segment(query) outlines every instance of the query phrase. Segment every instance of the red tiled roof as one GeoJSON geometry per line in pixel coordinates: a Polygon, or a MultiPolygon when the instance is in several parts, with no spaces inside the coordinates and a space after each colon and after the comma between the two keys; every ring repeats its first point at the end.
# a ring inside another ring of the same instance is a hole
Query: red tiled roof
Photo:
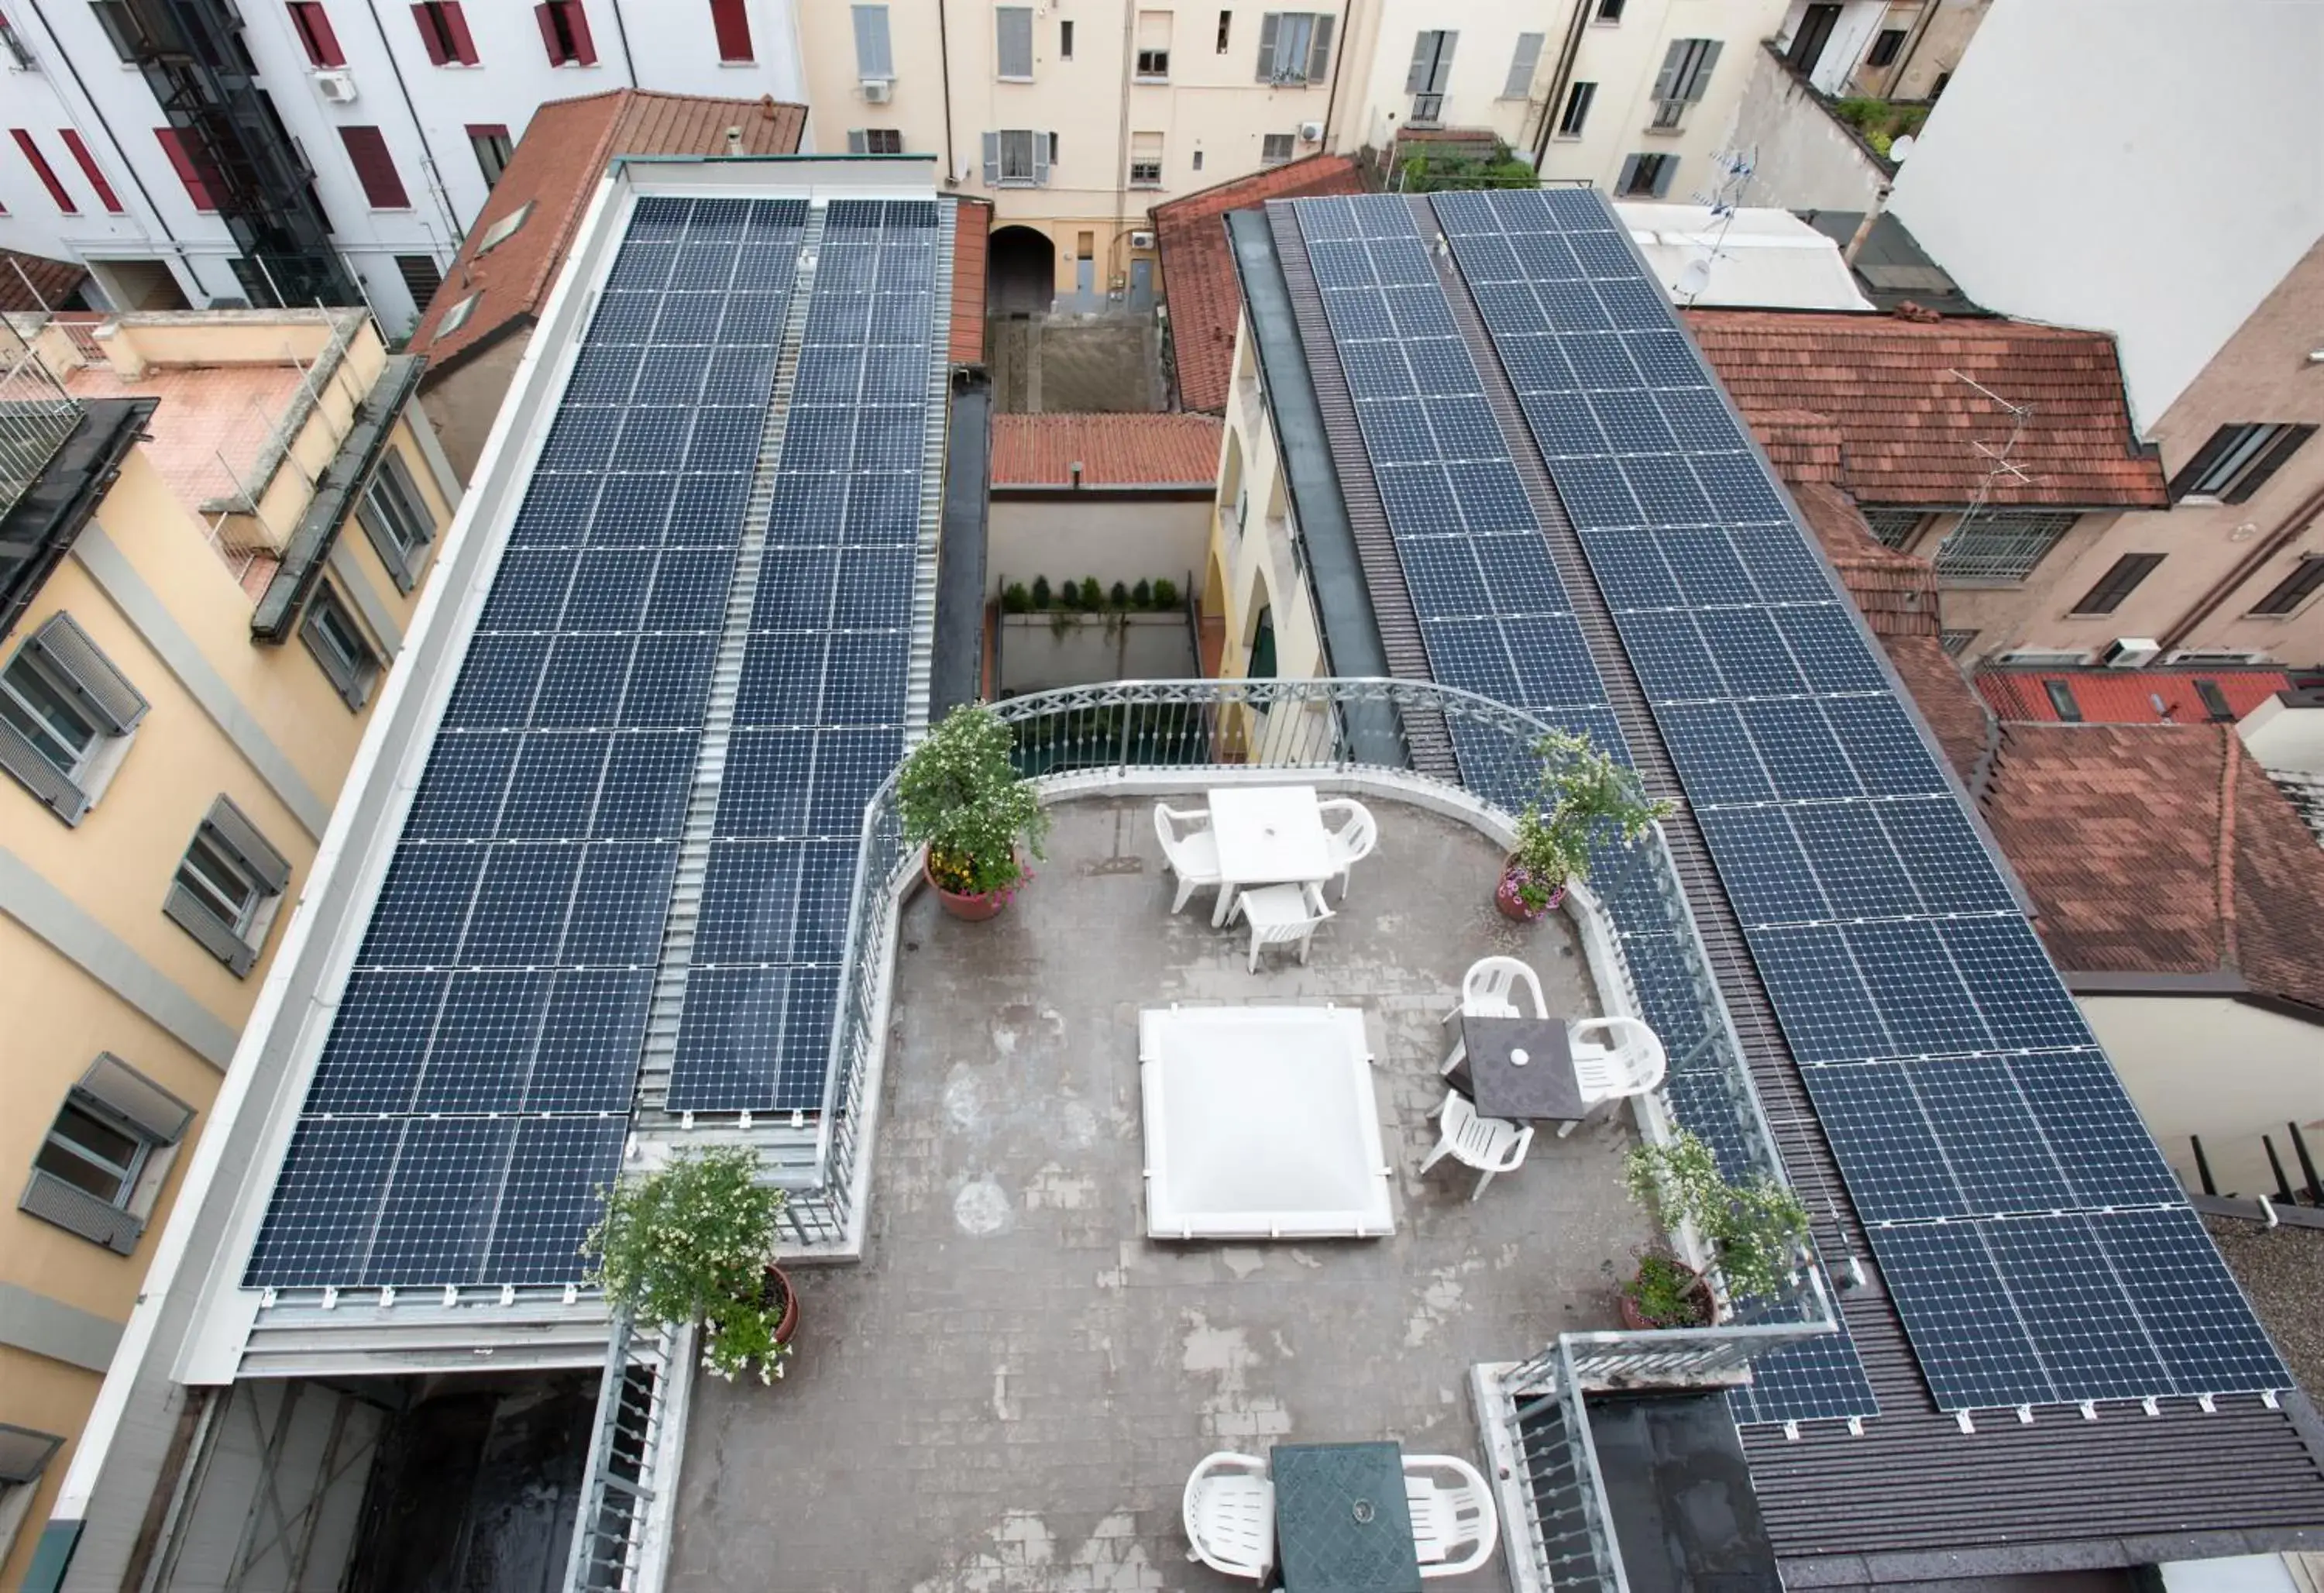
{"type": "Polygon", "coordinates": [[[727,129],[742,129],[742,153],[796,153],[805,124],[806,108],[765,98],[752,101],[623,89],[539,106],[443,283],[421,316],[410,347],[439,372],[516,327],[530,325],[555,281],[596,183],[616,156],[725,153],[727,129]],[[513,234],[481,257],[478,247],[490,227],[530,203],[539,207],[513,234]],[[451,307],[475,293],[483,296],[457,329],[438,340],[434,329],[451,307]]]}
{"type": "Polygon", "coordinates": [[[2172,670],[1986,671],[1978,676],[1976,685],[1987,702],[2004,719],[2056,722],[2061,717],[2046,689],[2052,681],[2067,681],[2085,722],[2131,724],[2202,724],[2212,717],[2197,689],[2197,681],[2213,681],[2237,720],[2292,685],[2289,675],[2275,670],[2183,668],[2172,670]]]}
{"type": "Polygon", "coordinates": [[[2311,1007],[2324,1022],[2324,850],[2228,726],[2015,725],[2006,726],[1985,805],[1989,824],[2037,903],[2036,925],[2053,956],[2069,972],[2179,975],[2236,973],[2252,992],[2311,1007]]]}
{"type": "Polygon", "coordinates": [[[1360,192],[1363,187],[1360,167],[1350,156],[1319,155],[1296,161],[1154,207],[1150,213],[1157,236],[1179,401],[1187,410],[1221,412],[1226,406],[1231,378],[1232,344],[1242,303],[1222,217],[1230,211],[1258,207],[1268,199],[1360,192]]]}
{"type": "Polygon", "coordinates": [[[953,269],[953,299],[949,358],[955,365],[981,364],[983,359],[990,230],[993,207],[987,201],[964,199],[956,207],[953,269]]]}
{"type": "Polygon", "coordinates": [[[1210,486],[1216,482],[1224,421],[1209,415],[1176,413],[1132,414],[999,414],[992,417],[992,486],[1072,486],[1072,465],[1081,463],[1084,486],[1210,486]]]}
{"type": "Polygon", "coordinates": [[[0,312],[33,313],[59,309],[88,274],[87,269],[78,264],[11,249],[0,249],[0,312]]]}
{"type": "Polygon", "coordinates": [[[2011,436],[2010,416],[1961,375],[2034,413],[2009,456],[2026,479],[2000,481],[1989,501],[2010,505],[2164,507],[2168,503],[2160,461],[2136,450],[2113,339],[2104,334],[1998,320],[1943,319],[1926,323],[1887,314],[1691,309],[1684,317],[1720,377],[1772,454],[1803,448],[1819,454],[1838,440],[1838,479],[1864,505],[1939,508],[1970,503],[1989,467],[1978,444],[1998,448],[2011,436]]]}

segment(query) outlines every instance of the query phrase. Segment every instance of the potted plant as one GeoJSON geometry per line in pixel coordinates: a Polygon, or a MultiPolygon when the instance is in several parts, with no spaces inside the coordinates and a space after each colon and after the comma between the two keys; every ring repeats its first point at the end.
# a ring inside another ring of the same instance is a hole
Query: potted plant
{"type": "Polygon", "coordinates": [[[1495,903],[1505,916],[1518,922],[1533,922],[1562,902],[1568,884],[1587,879],[1593,844],[1610,834],[1633,843],[1673,808],[1671,803],[1648,798],[1636,772],[1597,748],[1586,735],[1551,730],[1536,740],[1533,747],[1541,763],[1536,793],[1517,816],[1515,844],[1496,885],[1495,903]]]}
{"type": "MultiPolygon", "coordinates": [[[[1729,1301],[1745,1297],[1774,1298],[1781,1294],[1808,1234],[1808,1213],[1790,1188],[1763,1172],[1737,1182],[1724,1178],[1711,1148],[1695,1135],[1682,1129],[1667,1144],[1636,1146],[1625,1161],[1625,1182],[1632,1197],[1655,1212],[1667,1230],[1689,1224],[1710,1248],[1729,1301]]],[[[1643,1255],[1638,1272],[1622,1292],[1622,1320],[1632,1328],[1681,1325],[1653,1319],[1657,1312],[1667,1313],[1695,1288],[1703,1289],[1702,1321],[1711,1320],[1708,1290],[1699,1276],[1667,1252],[1643,1255]]]]}
{"type": "Polygon", "coordinates": [[[800,1312],[796,1291],[771,1258],[785,1194],[759,1181],[759,1154],[753,1148],[730,1147],[677,1152],[662,1168],[641,1176],[622,1178],[604,1192],[604,1212],[582,1244],[593,1283],[641,1323],[699,1323],[702,1368],[730,1381],[750,1370],[767,1385],[782,1376],[800,1312]]]}
{"type": "Polygon", "coordinates": [[[955,707],[908,755],[898,779],[899,812],[906,843],[926,847],[925,874],[950,914],[972,921],[988,920],[999,912],[1029,875],[1018,850],[1020,840],[1038,859],[1047,822],[1031,786],[1019,774],[1011,760],[1012,731],[988,709],[973,703],[955,707]]]}
{"type": "Polygon", "coordinates": [[[1631,1279],[1622,1286],[1619,1295],[1620,1317],[1625,1326],[1634,1330],[1711,1326],[1716,1315],[1708,1283],[1697,1271],[1667,1249],[1651,1247],[1637,1252],[1638,1264],[1631,1279]]]}

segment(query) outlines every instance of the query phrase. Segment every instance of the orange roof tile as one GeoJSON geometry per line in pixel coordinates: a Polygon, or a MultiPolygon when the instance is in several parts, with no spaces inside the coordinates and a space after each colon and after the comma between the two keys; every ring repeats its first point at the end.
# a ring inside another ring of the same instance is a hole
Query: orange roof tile
{"type": "Polygon", "coordinates": [[[953,301],[949,357],[954,364],[981,364],[983,360],[989,237],[993,207],[987,201],[964,199],[957,205],[953,264],[953,301]]]}
{"type": "Polygon", "coordinates": [[[30,313],[57,310],[89,274],[86,268],[79,264],[11,249],[0,249],[0,312],[30,313]]]}
{"type": "Polygon", "coordinates": [[[997,414],[992,419],[991,484],[996,489],[1010,486],[1065,487],[1074,486],[1073,465],[1081,464],[1083,486],[1212,486],[1216,481],[1224,421],[1208,415],[1176,413],[1132,414],[997,414]]]}
{"type": "Polygon", "coordinates": [[[725,154],[727,129],[741,127],[742,153],[796,153],[805,124],[806,107],[764,98],[753,101],[622,89],[539,106],[505,171],[474,223],[456,262],[420,320],[410,346],[438,373],[512,330],[530,325],[556,280],[596,183],[613,160],[622,155],[725,154]],[[492,226],[530,203],[539,206],[516,232],[480,256],[479,243],[492,226]],[[434,329],[453,305],[480,292],[477,305],[453,333],[438,340],[434,329]]]}
{"type": "Polygon", "coordinates": [[[1989,501],[2010,505],[2163,507],[2168,502],[2160,460],[2135,444],[2113,339],[2105,334],[1999,320],[1941,319],[1926,322],[1882,314],[1693,309],[1683,314],[1727,390],[1780,466],[1803,450],[1819,461],[1836,440],[1838,474],[1812,477],[1840,481],[1861,505],[1941,508],[1971,502],[1989,465],[1978,444],[1998,448],[2011,437],[2012,418],[1970,381],[2033,412],[2009,455],[2026,478],[1999,482],[1989,501]]]}
{"type": "Polygon", "coordinates": [[[1179,401],[1188,411],[1223,412],[1231,381],[1232,342],[1242,303],[1222,217],[1229,211],[1259,207],[1268,199],[1359,192],[1364,188],[1360,168],[1350,156],[1316,155],[1270,169],[1154,207],[1150,213],[1157,236],[1179,401]]]}
{"type": "Polygon", "coordinates": [[[1991,670],[1979,673],[1976,685],[1987,702],[2005,719],[2056,722],[2061,718],[2047,690],[2052,681],[2066,682],[2085,722],[2201,724],[2212,718],[2196,682],[2212,681],[2237,720],[2292,685],[2291,676],[2277,669],[2189,668],[2170,670],[2144,669],[2127,671],[2101,669],[2065,671],[1991,670]]]}

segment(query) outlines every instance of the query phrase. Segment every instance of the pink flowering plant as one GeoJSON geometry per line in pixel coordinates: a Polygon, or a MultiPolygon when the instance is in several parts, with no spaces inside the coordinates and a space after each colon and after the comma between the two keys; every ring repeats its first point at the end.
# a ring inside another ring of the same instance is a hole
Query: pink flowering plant
{"type": "Polygon", "coordinates": [[[604,1192],[605,1211],[584,1241],[583,1253],[591,1264],[589,1278],[616,1308],[626,1308],[640,1324],[697,1323],[703,1368],[730,1382],[748,1370],[767,1385],[780,1377],[790,1346],[775,1341],[788,1302],[768,1273],[785,1199],[783,1190],[761,1182],[758,1152],[746,1146],[677,1151],[664,1167],[641,1176],[622,1178],[604,1192]]]}
{"type": "Polygon", "coordinates": [[[1502,879],[1529,912],[1537,914],[1553,905],[1566,884],[1587,880],[1593,842],[1608,833],[1634,843],[1673,809],[1671,802],[1649,799],[1636,771],[1598,749],[1586,735],[1550,730],[1536,740],[1533,747],[1541,763],[1536,793],[1517,817],[1515,845],[1502,879]]]}

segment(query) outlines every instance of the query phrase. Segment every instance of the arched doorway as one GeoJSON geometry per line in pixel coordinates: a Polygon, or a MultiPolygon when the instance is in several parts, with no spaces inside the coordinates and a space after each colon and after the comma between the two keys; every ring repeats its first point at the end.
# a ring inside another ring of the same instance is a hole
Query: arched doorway
{"type": "Polygon", "coordinates": [[[1055,299],[1056,254],[1048,236],[1040,231],[1019,225],[998,227],[991,236],[988,268],[988,313],[994,317],[1048,313],[1055,299]]]}

